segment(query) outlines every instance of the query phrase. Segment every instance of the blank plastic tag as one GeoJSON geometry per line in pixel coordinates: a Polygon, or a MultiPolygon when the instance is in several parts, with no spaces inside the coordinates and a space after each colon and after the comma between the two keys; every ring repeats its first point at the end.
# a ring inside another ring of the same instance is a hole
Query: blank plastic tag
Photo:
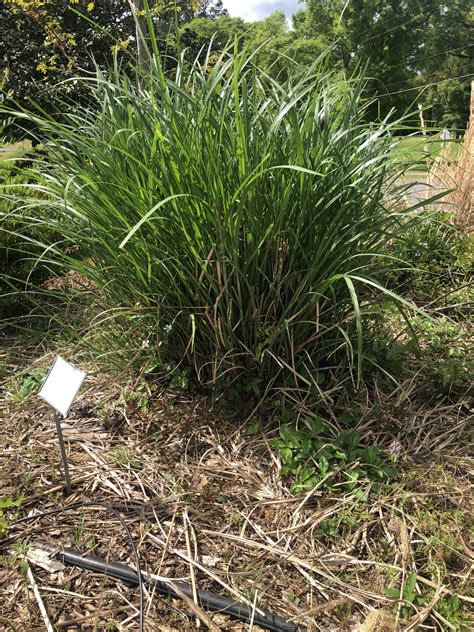
{"type": "Polygon", "coordinates": [[[69,363],[60,357],[57,357],[47,377],[38,394],[37,395],[63,416],[66,416],[81,386],[86,374],[69,363]]]}

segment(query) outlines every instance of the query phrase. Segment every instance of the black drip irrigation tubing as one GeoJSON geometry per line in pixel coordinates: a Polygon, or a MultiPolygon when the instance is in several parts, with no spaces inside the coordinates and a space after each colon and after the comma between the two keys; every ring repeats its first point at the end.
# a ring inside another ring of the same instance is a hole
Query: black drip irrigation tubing
{"type": "MultiPolygon", "coordinates": [[[[137,571],[126,565],[92,556],[83,556],[79,551],[69,548],[58,550],[50,546],[41,544],[41,548],[48,551],[50,555],[68,565],[103,574],[125,582],[131,585],[138,586],[140,595],[139,622],[139,631],[144,632],[144,584],[148,584],[161,594],[170,596],[177,599],[181,599],[178,590],[194,600],[193,588],[188,584],[183,582],[168,582],[160,580],[141,571],[139,555],[130,531],[120,513],[107,504],[100,502],[78,502],[57,509],[26,516],[14,522],[12,526],[32,520],[86,507],[98,507],[109,511],[114,514],[121,524],[129,540],[136,565],[137,571]],[[172,589],[174,584],[177,590],[172,589]]],[[[307,632],[307,628],[286,620],[278,615],[251,608],[244,604],[215,593],[197,589],[198,603],[205,609],[225,614],[231,618],[247,623],[252,623],[261,628],[275,632],[307,632]]]]}
{"type": "Polygon", "coordinates": [[[52,510],[35,514],[31,514],[15,521],[12,526],[15,526],[21,523],[40,518],[55,515],[69,511],[87,507],[97,507],[110,512],[117,518],[124,530],[129,541],[134,558],[137,570],[136,575],[136,585],[138,585],[140,602],[139,609],[139,631],[144,632],[145,628],[144,621],[144,597],[143,580],[140,565],[140,558],[131,533],[121,514],[109,505],[105,503],[97,501],[91,502],[79,502],[52,510]]]}
{"type": "MultiPolygon", "coordinates": [[[[275,632],[307,632],[307,628],[288,621],[279,616],[263,611],[255,610],[246,605],[215,593],[197,589],[197,595],[199,604],[203,609],[228,615],[230,618],[253,624],[261,628],[275,632]]],[[[82,555],[79,551],[68,547],[59,551],[52,547],[41,544],[41,548],[45,548],[56,559],[66,564],[90,571],[103,574],[133,586],[139,586],[139,577],[135,570],[124,564],[105,560],[99,557],[82,555]]],[[[173,586],[190,598],[194,600],[192,585],[178,581],[170,583],[150,576],[142,571],[141,575],[143,583],[150,586],[160,593],[177,599],[181,598],[178,592],[174,590],[173,586]]]]}

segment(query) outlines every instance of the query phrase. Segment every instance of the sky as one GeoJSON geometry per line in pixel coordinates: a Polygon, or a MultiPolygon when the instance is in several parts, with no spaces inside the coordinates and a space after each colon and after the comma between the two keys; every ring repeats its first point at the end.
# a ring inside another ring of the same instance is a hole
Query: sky
{"type": "Polygon", "coordinates": [[[227,9],[232,17],[241,17],[248,21],[253,21],[262,19],[268,16],[275,11],[284,11],[288,19],[295,11],[304,7],[298,0],[223,0],[223,6],[227,9]]]}

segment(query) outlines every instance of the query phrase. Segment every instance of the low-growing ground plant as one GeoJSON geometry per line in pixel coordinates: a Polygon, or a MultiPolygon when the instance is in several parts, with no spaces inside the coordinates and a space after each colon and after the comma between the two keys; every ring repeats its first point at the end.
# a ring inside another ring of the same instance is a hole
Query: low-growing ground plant
{"type": "Polygon", "coordinates": [[[360,484],[372,481],[379,481],[394,476],[395,472],[393,462],[384,456],[381,450],[375,446],[361,446],[361,435],[354,429],[345,430],[336,437],[326,426],[321,418],[307,419],[298,428],[292,423],[282,424],[279,430],[279,437],[272,442],[279,453],[283,464],[282,473],[292,479],[291,489],[296,493],[310,490],[317,486],[329,491],[333,491],[340,487],[352,492],[361,499],[365,497],[360,484]]]}
{"type": "Polygon", "coordinates": [[[7,393],[8,401],[14,403],[23,401],[32,395],[38,392],[47,375],[47,368],[37,368],[29,371],[24,375],[11,381],[7,386],[7,393]]]}
{"type": "Polygon", "coordinates": [[[9,527],[10,521],[14,521],[17,516],[18,509],[21,505],[23,501],[23,496],[18,496],[17,498],[13,498],[9,497],[0,499],[0,539],[8,534],[9,527]]]}
{"type": "Polygon", "coordinates": [[[474,341],[472,328],[469,322],[464,320],[466,310],[456,313],[454,318],[435,311],[430,314],[413,314],[408,327],[405,321],[393,307],[383,305],[373,312],[368,320],[367,327],[371,332],[371,338],[366,353],[379,377],[390,383],[398,383],[415,375],[419,387],[423,389],[426,401],[444,394],[460,397],[467,394],[472,387],[472,373],[474,369],[474,341]]]}
{"type": "MultiPolygon", "coordinates": [[[[415,572],[411,572],[408,576],[402,589],[394,588],[386,588],[384,592],[389,597],[396,599],[401,599],[408,604],[416,606],[422,606],[427,602],[427,598],[417,593],[416,590],[417,577],[415,572]]],[[[401,616],[406,619],[411,614],[411,610],[409,606],[405,606],[401,611],[401,616]]]]}
{"type": "Polygon", "coordinates": [[[444,210],[438,211],[429,210],[415,221],[400,238],[390,243],[386,253],[400,262],[400,266],[391,266],[386,281],[388,287],[410,300],[422,310],[416,313],[412,312],[409,323],[404,319],[399,311],[386,301],[380,302],[366,318],[366,328],[370,333],[365,354],[378,372],[382,372],[389,381],[400,381],[416,374],[419,387],[427,386],[424,390],[427,400],[440,395],[463,396],[468,393],[472,380],[474,339],[469,317],[474,298],[472,281],[473,275],[473,237],[467,231],[454,223],[452,214],[444,210]]]}

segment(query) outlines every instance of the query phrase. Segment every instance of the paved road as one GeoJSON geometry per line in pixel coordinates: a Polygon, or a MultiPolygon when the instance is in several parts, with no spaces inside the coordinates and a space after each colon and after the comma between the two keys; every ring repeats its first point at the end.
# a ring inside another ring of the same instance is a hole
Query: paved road
{"type": "Polygon", "coordinates": [[[417,204],[422,201],[439,193],[442,189],[432,185],[428,185],[427,180],[427,175],[422,173],[419,173],[403,178],[403,183],[413,185],[406,194],[407,200],[409,205],[417,204]]]}

